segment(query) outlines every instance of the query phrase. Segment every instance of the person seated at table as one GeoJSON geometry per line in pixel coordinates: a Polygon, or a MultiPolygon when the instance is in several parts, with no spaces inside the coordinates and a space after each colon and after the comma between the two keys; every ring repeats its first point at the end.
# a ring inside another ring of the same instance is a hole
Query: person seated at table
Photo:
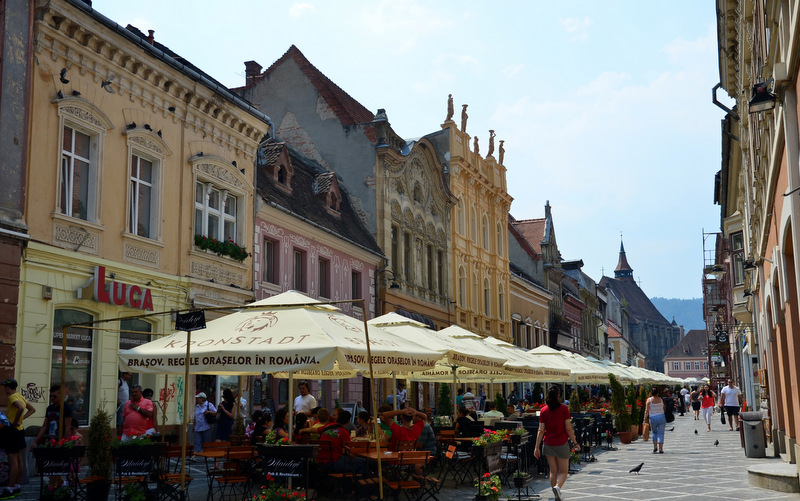
{"type": "Polygon", "coordinates": [[[289,425],[289,414],[287,408],[283,408],[276,411],[275,417],[272,428],[276,433],[276,438],[279,440],[283,438],[288,438],[289,435],[287,430],[289,425]]]}
{"type": "Polygon", "coordinates": [[[371,418],[368,412],[364,411],[360,411],[357,415],[356,437],[367,437],[373,429],[371,418]]]}
{"type": "Polygon", "coordinates": [[[470,431],[472,424],[475,420],[470,414],[469,410],[465,407],[461,406],[458,410],[458,416],[455,424],[454,429],[456,436],[466,436],[470,431]]]}
{"type": "Polygon", "coordinates": [[[263,411],[259,410],[255,410],[252,414],[252,419],[245,429],[245,434],[247,437],[252,439],[253,435],[253,431],[254,431],[257,424],[263,417],[263,411]]]}
{"type": "Polygon", "coordinates": [[[486,404],[488,410],[484,413],[483,417],[485,421],[493,420],[499,420],[504,418],[505,416],[501,411],[497,410],[497,406],[496,402],[491,401],[486,404]]]}
{"type": "Polygon", "coordinates": [[[312,439],[319,439],[320,435],[321,429],[331,423],[329,411],[325,408],[320,408],[317,413],[317,422],[313,424],[306,430],[301,431],[301,433],[306,433],[312,439]]]}
{"type": "Polygon", "coordinates": [[[383,443],[391,439],[392,432],[391,432],[389,420],[383,418],[382,415],[393,410],[392,405],[384,404],[378,407],[379,423],[379,428],[382,436],[380,438],[383,443]]]}
{"type": "Polygon", "coordinates": [[[263,443],[265,434],[272,428],[273,422],[271,413],[267,412],[263,412],[258,422],[256,422],[251,438],[252,444],[263,443]]]}
{"type": "Polygon", "coordinates": [[[426,417],[424,425],[420,435],[417,441],[417,450],[426,451],[430,452],[432,458],[436,456],[437,450],[437,443],[436,434],[428,421],[430,414],[426,413],[423,413],[426,417]]]}
{"type": "Polygon", "coordinates": [[[507,415],[508,418],[517,417],[519,416],[519,410],[512,405],[510,403],[507,407],[508,417],[507,415]]]}
{"type": "Polygon", "coordinates": [[[329,445],[320,447],[316,461],[321,468],[327,471],[338,472],[349,472],[362,473],[366,472],[366,462],[364,458],[356,457],[350,457],[345,455],[346,448],[351,441],[351,435],[344,425],[350,421],[352,417],[349,411],[343,410],[339,411],[336,421],[327,425],[321,430],[320,437],[320,441],[329,445]]]}
{"type": "MultiPolygon", "coordinates": [[[[348,411],[344,411],[344,409],[336,407],[332,414],[332,418],[331,418],[333,422],[338,422],[338,417],[341,412],[347,412],[350,416],[352,420],[352,414],[348,411]]],[[[352,421],[348,421],[345,423],[343,423],[348,432],[355,431],[356,429],[355,425],[352,421]]]]}
{"type": "Polygon", "coordinates": [[[399,441],[411,441],[416,442],[419,438],[422,432],[424,426],[427,422],[427,416],[423,413],[407,406],[404,410],[389,411],[382,414],[381,421],[388,421],[392,435],[389,442],[388,449],[391,451],[397,451],[399,441]],[[399,416],[402,424],[398,424],[392,420],[395,416],[399,416]]]}
{"type": "Polygon", "coordinates": [[[323,408],[321,406],[317,406],[311,409],[311,414],[308,418],[307,424],[309,428],[318,422],[318,411],[323,408]]]}
{"type": "Polygon", "coordinates": [[[310,429],[309,422],[309,418],[304,414],[297,414],[295,418],[295,425],[293,431],[293,441],[296,443],[303,443],[307,442],[308,436],[310,429]]]}

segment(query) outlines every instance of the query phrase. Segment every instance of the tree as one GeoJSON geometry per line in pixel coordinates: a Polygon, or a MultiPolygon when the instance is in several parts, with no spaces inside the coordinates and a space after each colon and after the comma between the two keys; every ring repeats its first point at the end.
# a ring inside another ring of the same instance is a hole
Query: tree
{"type": "Polygon", "coordinates": [[[452,400],[451,398],[450,385],[445,383],[439,384],[439,391],[437,403],[436,411],[439,416],[453,415],[452,400]]]}

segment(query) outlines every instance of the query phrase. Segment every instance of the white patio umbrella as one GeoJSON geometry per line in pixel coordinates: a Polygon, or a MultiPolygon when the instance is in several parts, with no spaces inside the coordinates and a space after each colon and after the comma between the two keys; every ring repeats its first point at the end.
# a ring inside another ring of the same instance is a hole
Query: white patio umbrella
{"type": "Polygon", "coordinates": [[[557,358],[533,354],[525,351],[508,342],[489,336],[484,341],[495,346],[508,356],[505,366],[506,370],[519,375],[520,381],[529,382],[571,382],[572,374],[571,369],[557,358]]]}
{"type": "MultiPolygon", "coordinates": [[[[255,302],[234,313],[208,322],[206,328],[192,333],[190,351],[190,372],[194,374],[239,375],[304,371],[329,371],[335,368],[346,371],[369,371],[364,323],[333,307],[299,293],[290,291],[255,302]]],[[[439,352],[383,331],[376,327],[368,329],[373,369],[380,372],[424,370],[433,367],[441,357],[439,352]]],[[[183,374],[188,334],[179,331],[129,350],[122,351],[119,356],[120,364],[127,370],[142,373],[183,374]]]]}
{"type": "Polygon", "coordinates": [[[590,362],[585,358],[579,355],[564,351],[554,349],[545,345],[542,345],[529,351],[528,353],[544,357],[551,357],[568,366],[571,372],[571,378],[568,382],[575,384],[608,384],[608,375],[609,371],[605,368],[590,362]]]}

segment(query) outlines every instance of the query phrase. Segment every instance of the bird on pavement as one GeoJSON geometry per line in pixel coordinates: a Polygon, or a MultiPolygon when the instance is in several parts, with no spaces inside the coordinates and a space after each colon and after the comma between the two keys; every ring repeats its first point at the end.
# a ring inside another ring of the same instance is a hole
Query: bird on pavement
{"type": "Polygon", "coordinates": [[[695,428],[694,433],[697,434],[698,434],[698,432],[695,428]]]}
{"type": "Polygon", "coordinates": [[[668,430],[669,431],[671,432],[674,431],[675,428],[673,427],[668,430]]]}
{"type": "Polygon", "coordinates": [[[635,473],[639,474],[640,471],[644,464],[645,463],[640,463],[640,464],[630,470],[629,473],[635,473]]]}
{"type": "Polygon", "coordinates": [[[715,440],[714,445],[717,446],[719,445],[719,441],[717,440],[715,440]]]}

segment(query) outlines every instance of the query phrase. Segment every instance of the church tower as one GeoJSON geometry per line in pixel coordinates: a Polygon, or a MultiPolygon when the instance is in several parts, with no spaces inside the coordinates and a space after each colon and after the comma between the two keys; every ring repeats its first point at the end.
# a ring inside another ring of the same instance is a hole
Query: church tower
{"type": "Polygon", "coordinates": [[[621,239],[618,265],[614,271],[616,279],[629,282],[634,282],[633,271],[627,261],[623,243],[621,239]]]}

